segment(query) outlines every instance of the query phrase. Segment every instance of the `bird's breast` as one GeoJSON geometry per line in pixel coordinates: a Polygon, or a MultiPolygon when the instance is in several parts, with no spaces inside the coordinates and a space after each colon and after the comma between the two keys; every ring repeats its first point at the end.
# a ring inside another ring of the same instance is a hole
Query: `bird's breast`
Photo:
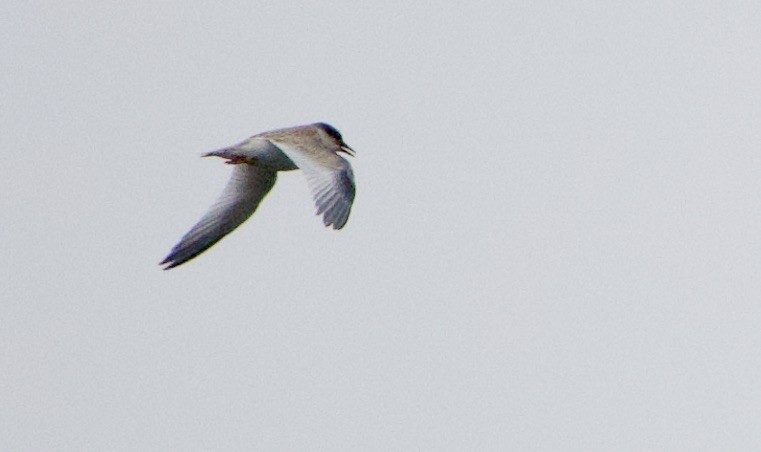
{"type": "Polygon", "coordinates": [[[262,164],[270,167],[278,171],[288,171],[297,169],[297,167],[293,161],[284,153],[278,149],[256,158],[262,164]]]}
{"type": "Polygon", "coordinates": [[[258,140],[248,146],[246,150],[247,157],[251,158],[259,164],[267,166],[277,171],[286,171],[298,169],[291,159],[276,146],[268,141],[262,140],[258,140]]]}

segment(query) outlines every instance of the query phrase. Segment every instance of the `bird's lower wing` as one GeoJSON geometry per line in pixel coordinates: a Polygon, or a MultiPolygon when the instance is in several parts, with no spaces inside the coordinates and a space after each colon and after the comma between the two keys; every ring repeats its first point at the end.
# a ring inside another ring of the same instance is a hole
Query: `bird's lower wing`
{"type": "Polygon", "coordinates": [[[163,269],[167,270],[187,262],[202,253],[240,225],[253,214],[261,201],[272,188],[276,180],[276,172],[269,169],[246,164],[236,164],[231,177],[223,192],[211,208],[191,230],[183,236],[179,243],[175,245],[167,257],[159,265],[169,264],[163,269]]]}
{"type": "Polygon", "coordinates": [[[269,140],[274,144],[294,162],[303,172],[306,177],[316,205],[318,215],[323,215],[323,223],[336,229],[341,229],[348,220],[355,195],[355,183],[352,169],[348,161],[334,152],[324,150],[316,151],[306,146],[293,145],[272,139],[269,140]]]}

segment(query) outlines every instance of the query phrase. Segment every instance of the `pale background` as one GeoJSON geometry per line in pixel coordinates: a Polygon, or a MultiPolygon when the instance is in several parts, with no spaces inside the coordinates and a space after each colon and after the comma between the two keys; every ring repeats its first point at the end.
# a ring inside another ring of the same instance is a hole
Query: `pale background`
{"type": "Polygon", "coordinates": [[[0,278],[0,450],[431,450],[759,450],[761,436],[761,3],[755,1],[307,2],[4,2],[0,3],[0,278]],[[357,201],[345,230],[324,230],[300,173],[285,174],[251,220],[197,260],[166,273],[156,265],[210,205],[226,182],[230,167],[198,155],[262,131],[316,121],[331,122],[356,150],[357,201]]]}

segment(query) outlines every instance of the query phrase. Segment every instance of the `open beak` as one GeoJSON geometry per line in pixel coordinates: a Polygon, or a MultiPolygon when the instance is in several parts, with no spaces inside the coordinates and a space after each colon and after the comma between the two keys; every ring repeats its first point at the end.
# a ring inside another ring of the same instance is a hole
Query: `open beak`
{"type": "Polygon", "coordinates": [[[347,144],[343,143],[342,143],[340,147],[343,152],[353,157],[357,154],[356,153],[351,147],[350,148],[347,144]]]}

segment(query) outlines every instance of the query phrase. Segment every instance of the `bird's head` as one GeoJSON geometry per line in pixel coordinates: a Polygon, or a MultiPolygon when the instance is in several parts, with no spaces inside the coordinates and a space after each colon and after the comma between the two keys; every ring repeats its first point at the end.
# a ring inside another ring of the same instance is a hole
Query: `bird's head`
{"type": "Polygon", "coordinates": [[[339,152],[343,152],[351,156],[355,156],[356,152],[349,146],[344,142],[342,137],[339,131],[332,126],[326,123],[319,123],[314,124],[325,133],[339,148],[339,152]]]}

